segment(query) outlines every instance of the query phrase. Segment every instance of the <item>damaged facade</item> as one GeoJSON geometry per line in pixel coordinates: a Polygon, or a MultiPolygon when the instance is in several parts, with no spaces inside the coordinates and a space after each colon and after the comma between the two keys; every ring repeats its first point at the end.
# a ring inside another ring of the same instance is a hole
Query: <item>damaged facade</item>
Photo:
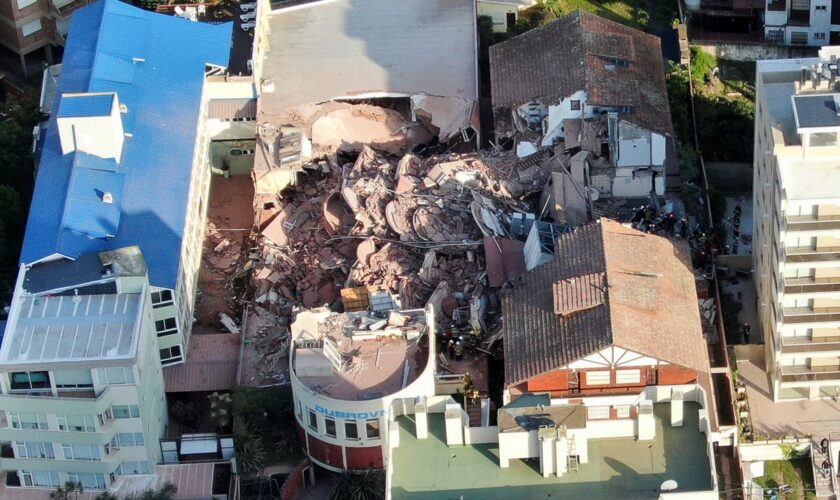
{"type": "Polygon", "coordinates": [[[404,154],[420,146],[475,141],[478,131],[478,92],[475,26],[476,20],[475,3],[468,0],[403,1],[373,0],[359,4],[346,0],[277,8],[264,16],[256,36],[254,60],[260,60],[256,76],[260,94],[258,106],[258,144],[254,170],[258,193],[271,193],[295,183],[303,161],[335,153],[358,151],[366,144],[393,154],[404,154]]]}
{"type": "Polygon", "coordinates": [[[587,152],[586,169],[581,179],[568,178],[586,200],[646,198],[680,186],[679,169],[676,160],[663,61],[659,38],[582,11],[490,47],[490,61],[493,110],[497,142],[511,141],[520,158],[544,150],[550,151],[559,157],[568,172],[572,158],[578,152],[587,152]]]}

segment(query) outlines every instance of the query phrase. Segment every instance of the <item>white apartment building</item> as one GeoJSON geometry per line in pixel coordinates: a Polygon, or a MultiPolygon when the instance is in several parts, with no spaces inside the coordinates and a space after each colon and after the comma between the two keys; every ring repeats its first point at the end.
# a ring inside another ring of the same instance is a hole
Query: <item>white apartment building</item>
{"type": "Polygon", "coordinates": [[[840,392],[840,141],[840,82],[836,60],[840,47],[823,48],[818,58],[762,61],[757,62],[754,167],[754,215],[753,253],[759,321],[766,344],[766,366],[772,382],[772,395],[775,400],[837,397],[840,392]]]}
{"type": "Polygon", "coordinates": [[[840,12],[832,12],[832,2],[828,0],[766,0],[765,19],[765,38],[768,42],[785,45],[822,46],[837,42],[840,35],[840,12]]]}

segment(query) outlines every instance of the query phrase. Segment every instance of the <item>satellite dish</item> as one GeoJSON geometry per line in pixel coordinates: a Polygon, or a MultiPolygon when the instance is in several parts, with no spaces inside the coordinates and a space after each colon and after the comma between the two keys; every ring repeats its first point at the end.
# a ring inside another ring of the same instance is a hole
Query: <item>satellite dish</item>
{"type": "Polygon", "coordinates": [[[662,483],[660,487],[661,491],[672,491],[677,489],[678,485],[678,483],[674,480],[666,480],[666,481],[662,483]]]}

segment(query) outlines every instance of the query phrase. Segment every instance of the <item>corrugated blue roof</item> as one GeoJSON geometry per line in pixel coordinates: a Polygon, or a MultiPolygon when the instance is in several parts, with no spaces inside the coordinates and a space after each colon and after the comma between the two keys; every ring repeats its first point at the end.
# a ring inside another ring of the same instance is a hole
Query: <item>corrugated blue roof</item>
{"type": "Polygon", "coordinates": [[[80,255],[134,245],[139,245],[148,265],[151,283],[156,286],[174,288],[177,281],[181,244],[185,223],[205,64],[227,66],[232,32],[232,24],[210,25],[144,11],[115,0],[103,0],[74,12],[64,55],[56,99],[66,93],[115,92],[128,111],[122,114],[124,131],[133,135],[125,137],[120,164],[81,153],[62,155],[56,123],[57,113],[51,117],[44,144],[21,258],[22,262],[30,263],[55,254],[76,258],[80,255]],[[100,192],[111,191],[115,201],[111,207],[103,206],[100,192]],[[95,236],[116,233],[110,239],[95,236]]]}
{"type": "Polygon", "coordinates": [[[114,95],[110,93],[103,94],[83,95],[63,95],[59,101],[58,112],[58,117],[83,117],[106,116],[110,115],[112,108],[114,95]]]}

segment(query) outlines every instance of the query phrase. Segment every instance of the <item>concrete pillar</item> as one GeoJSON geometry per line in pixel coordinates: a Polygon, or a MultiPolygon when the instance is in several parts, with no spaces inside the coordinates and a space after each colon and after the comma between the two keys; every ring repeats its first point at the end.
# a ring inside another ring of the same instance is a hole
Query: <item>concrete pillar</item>
{"type": "Polygon", "coordinates": [[[638,425],[638,440],[653,440],[655,437],[655,431],[656,427],[655,418],[653,410],[653,402],[649,400],[646,400],[641,402],[639,406],[638,425]]]}
{"type": "Polygon", "coordinates": [[[447,404],[445,410],[445,419],[446,441],[448,446],[459,445],[463,445],[463,435],[462,412],[460,405],[456,404],[447,404]]]}
{"type": "Polygon", "coordinates": [[[815,400],[819,399],[820,395],[819,391],[821,387],[817,386],[810,386],[809,389],[809,400],[815,400]]]}
{"type": "Polygon", "coordinates": [[[580,464],[584,464],[588,463],[588,437],[584,431],[575,431],[574,434],[570,435],[570,439],[573,440],[573,447],[575,452],[578,456],[578,460],[580,464]]]}
{"type": "Polygon", "coordinates": [[[670,408],[671,412],[671,427],[682,427],[684,422],[684,395],[682,391],[673,388],[671,396],[670,408]]]}
{"type": "Polygon", "coordinates": [[[555,465],[555,445],[557,436],[557,432],[556,428],[550,427],[546,427],[538,430],[538,439],[540,447],[539,453],[540,465],[540,471],[544,478],[548,477],[556,470],[555,465]]]}
{"type": "Polygon", "coordinates": [[[555,445],[555,449],[556,465],[555,470],[558,477],[562,477],[568,470],[569,447],[570,443],[566,431],[564,430],[559,431],[555,445]]]}
{"type": "Polygon", "coordinates": [[[414,405],[415,427],[416,439],[428,439],[428,417],[425,397],[421,397],[417,398],[417,401],[414,405]]]}

